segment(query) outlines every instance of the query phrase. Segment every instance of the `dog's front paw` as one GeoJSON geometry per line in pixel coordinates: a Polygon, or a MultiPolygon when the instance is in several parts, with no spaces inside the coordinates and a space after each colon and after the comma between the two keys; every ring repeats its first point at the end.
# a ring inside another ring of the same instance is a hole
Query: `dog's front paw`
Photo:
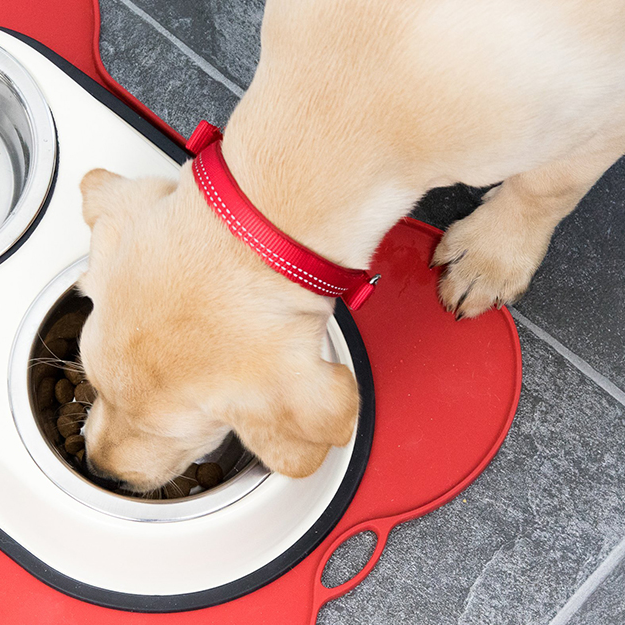
{"type": "Polygon", "coordinates": [[[445,265],[439,284],[439,298],[448,311],[455,312],[457,319],[474,317],[486,311],[493,306],[500,308],[517,300],[527,288],[546,251],[550,236],[536,228],[530,228],[515,222],[502,219],[503,215],[490,210],[490,206],[486,203],[468,217],[452,225],[446,233],[435,251],[431,266],[445,265]]]}

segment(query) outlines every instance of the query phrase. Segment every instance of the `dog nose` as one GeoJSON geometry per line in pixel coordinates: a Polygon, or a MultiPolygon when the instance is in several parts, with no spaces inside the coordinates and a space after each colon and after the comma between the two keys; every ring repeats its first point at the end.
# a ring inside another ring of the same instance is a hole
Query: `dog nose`
{"type": "Polygon", "coordinates": [[[120,487],[121,482],[113,476],[100,468],[94,463],[92,459],[87,456],[85,456],[86,463],[85,464],[88,476],[95,484],[107,490],[115,490],[120,487]]]}

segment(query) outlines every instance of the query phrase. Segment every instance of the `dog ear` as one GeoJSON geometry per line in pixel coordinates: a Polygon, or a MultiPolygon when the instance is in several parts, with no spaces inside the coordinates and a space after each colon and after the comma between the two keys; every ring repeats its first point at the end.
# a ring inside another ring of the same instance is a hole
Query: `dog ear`
{"type": "Polygon", "coordinates": [[[245,446],[257,456],[269,469],[291,477],[305,477],[317,470],[324,460],[331,446],[345,446],[351,438],[358,415],[359,399],[356,381],[347,367],[320,360],[318,365],[307,377],[301,371],[293,384],[285,384],[284,391],[289,394],[266,404],[262,410],[250,411],[238,415],[233,426],[245,446]]]}
{"type": "Polygon", "coordinates": [[[93,229],[96,222],[102,215],[111,203],[111,197],[118,182],[124,179],[122,176],[115,174],[104,169],[95,169],[88,172],[83,178],[80,184],[80,188],[83,196],[83,217],[88,226],[93,229]]]}

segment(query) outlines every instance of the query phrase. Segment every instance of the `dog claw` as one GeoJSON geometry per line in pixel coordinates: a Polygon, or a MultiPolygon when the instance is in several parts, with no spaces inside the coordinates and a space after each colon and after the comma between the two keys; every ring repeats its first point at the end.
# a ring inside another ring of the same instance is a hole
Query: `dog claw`
{"type": "Polygon", "coordinates": [[[455,307],[456,309],[460,309],[464,303],[471,290],[473,283],[472,283],[462,296],[460,298],[457,303],[455,307]]]}
{"type": "Polygon", "coordinates": [[[456,321],[459,321],[464,318],[465,314],[461,312],[458,312],[455,317],[456,321]]]}
{"type": "Polygon", "coordinates": [[[497,310],[501,310],[505,304],[505,302],[499,298],[497,298],[495,302],[495,307],[496,305],[497,310]]]}
{"type": "Polygon", "coordinates": [[[462,260],[466,255],[468,251],[469,250],[464,250],[460,255],[454,258],[450,261],[449,262],[450,265],[456,264],[462,260]]]}

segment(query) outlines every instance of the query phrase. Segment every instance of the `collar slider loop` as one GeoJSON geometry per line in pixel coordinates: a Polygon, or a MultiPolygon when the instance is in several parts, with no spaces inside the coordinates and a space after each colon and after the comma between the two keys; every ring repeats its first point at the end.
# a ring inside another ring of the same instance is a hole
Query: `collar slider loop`
{"type": "Polygon", "coordinates": [[[184,147],[194,155],[196,155],[205,148],[212,143],[223,138],[222,133],[218,127],[211,124],[205,120],[201,120],[196,127],[184,147]]]}

